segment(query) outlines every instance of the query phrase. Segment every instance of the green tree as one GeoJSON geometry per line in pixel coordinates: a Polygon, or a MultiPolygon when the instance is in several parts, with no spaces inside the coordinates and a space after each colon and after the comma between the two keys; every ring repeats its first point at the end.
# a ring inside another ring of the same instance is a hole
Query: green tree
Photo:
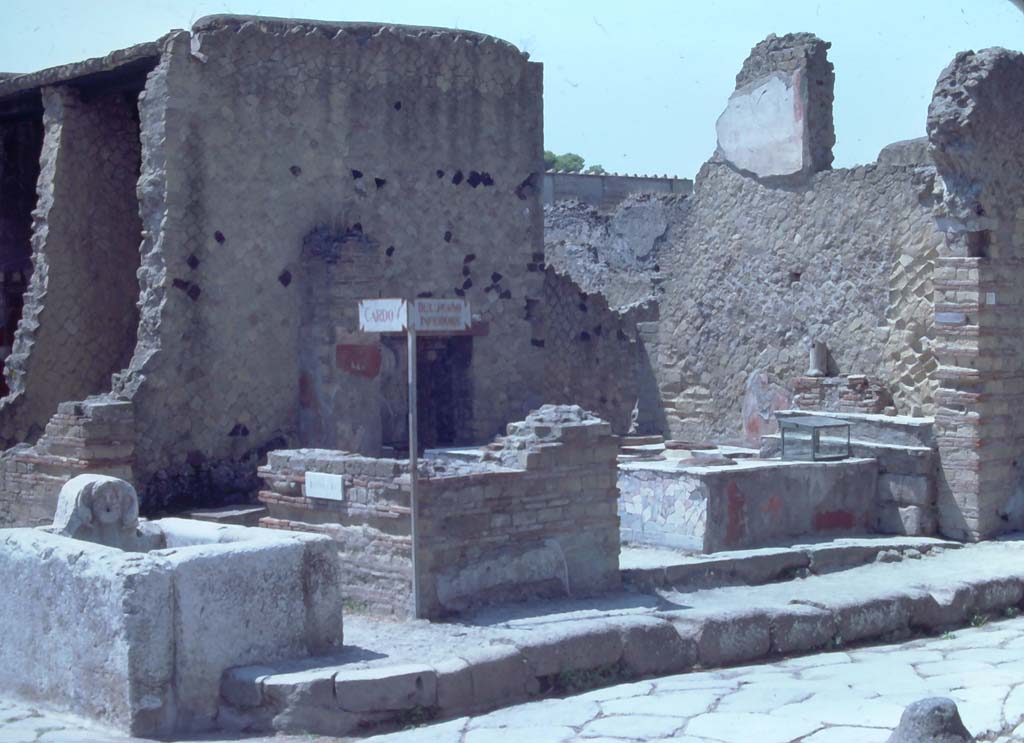
{"type": "Polygon", "coordinates": [[[553,152],[548,150],[544,150],[543,157],[546,170],[550,170],[554,168],[556,164],[557,160],[557,155],[553,152]]]}
{"type": "Polygon", "coordinates": [[[587,174],[600,175],[604,175],[608,172],[599,164],[595,164],[588,167],[584,172],[587,174]]]}
{"type": "Polygon", "coordinates": [[[573,172],[577,172],[581,171],[584,165],[584,158],[577,154],[569,152],[558,156],[555,162],[555,169],[560,171],[573,172]]]}

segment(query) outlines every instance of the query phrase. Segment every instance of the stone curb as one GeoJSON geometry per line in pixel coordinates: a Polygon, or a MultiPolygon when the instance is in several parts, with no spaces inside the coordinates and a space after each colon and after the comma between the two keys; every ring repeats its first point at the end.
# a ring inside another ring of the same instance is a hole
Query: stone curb
{"type": "Polygon", "coordinates": [[[260,666],[229,669],[221,680],[222,712],[218,721],[225,727],[255,731],[299,732],[338,736],[486,712],[566,689],[581,690],[643,677],[655,677],[844,647],[847,643],[903,639],[916,633],[934,633],[967,624],[977,616],[1019,609],[1024,599],[1024,571],[932,588],[915,587],[859,597],[841,596],[742,609],[665,611],[653,615],[623,616],[567,622],[523,643],[496,643],[432,665],[400,665],[353,669],[336,667],[284,674],[260,666]]]}
{"type": "Polygon", "coordinates": [[[815,575],[847,569],[870,563],[878,559],[880,554],[896,552],[902,556],[911,550],[926,554],[936,549],[958,549],[964,547],[962,543],[928,538],[907,539],[886,539],[873,545],[870,540],[852,540],[847,544],[810,545],[758,550],[754,553],[694,560],[671,565],[648,568],[628,568],[621,571],[624,586],[629,589],[647,592],[663,588],[679,590],[711,588],[740,585],[757,585],[789,579],[801,575],[815,575]]]}

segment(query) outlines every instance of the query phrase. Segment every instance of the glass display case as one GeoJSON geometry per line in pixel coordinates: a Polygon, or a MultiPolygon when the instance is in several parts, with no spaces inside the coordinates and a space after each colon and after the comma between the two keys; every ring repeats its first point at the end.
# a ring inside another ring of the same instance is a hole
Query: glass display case
{"type": "Polygon", "coordinates": [[[850,457],[850,425],[842,420],[826,417],[809,415],[783,418],[778,419],[782,442],[781,459],[786,460],[809,461],[823,461],[840,460],[850,457]]]}

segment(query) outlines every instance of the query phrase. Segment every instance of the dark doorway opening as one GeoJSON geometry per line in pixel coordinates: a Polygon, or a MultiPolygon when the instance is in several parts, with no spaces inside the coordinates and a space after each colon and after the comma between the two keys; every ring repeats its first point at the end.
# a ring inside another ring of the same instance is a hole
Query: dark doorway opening
{"type": "MultiPolygon", "coordinates": [[[[28,118],[0,118],[0,373],[13,345],[14,335],[22,314],[23,297],[31,272],[31,252],[32,214],[37,202],[36,186],[40,168],[40,156],[43,138],[42,111],[28,118]]],[[[8,394],[6,380],[0,375],[0,396],[8,394]]]]}
{"type": "Polygon", "coordinates": [[[417,337],[417,407],[420,448],[434,448],[472,443],[473,390],[470,372],[472,353],[472,336],[417,337]]]}

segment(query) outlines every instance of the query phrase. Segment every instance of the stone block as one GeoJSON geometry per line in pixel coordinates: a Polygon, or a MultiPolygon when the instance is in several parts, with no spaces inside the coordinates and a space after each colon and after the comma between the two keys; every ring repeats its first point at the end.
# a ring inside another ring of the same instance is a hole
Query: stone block
{"type": "MultiPolygon", "coordinates": [[[[304,535],[294,538],[278,537],[276,532],[252,531],[263,539],[162,550],[155,553],[166,559],[174,574],[178,629],[175,639],[179,717],[198,718],[214,715],[221,669],[233,665],[280,660],[325,652],[341,645],[341,598],[337,581],[331,586],[323,581],[338,577],[329,568],[338,560],[327,538],[304,535]],[[325,575],[316,574],[319,567],[329,570],[325,575]],[[314,559],[307,560],[308,550],[314,559]]],[[[190,530],[205,523],[182,520],[190,530]]],[[[245,529],[241,527],[213,527],[225,531],[245,529]]],[[[173,532],[177,523],[168,523],[167,530],[173,532]]]]}
{"type": "Polygon", "coordinates": [[[978,613],[989,613],[1000,612],[1006,608],[1018,606],[1024,597],[1024,586],[1018,578],[996,578],[976,580],[972,584],[974,591],[974,610],[978,613]]]}
{"type": "Polygon", "coordinates": [[[275,669],[263,666],[241,666],[227,669],[222,675],[220,686],[220,693],[223,699],[230,705],[240,708],[252,708],[261,706],[264,702],[264,697],[262,689],[262,682],[264,678],[273,674],[275,669]]]}
{"type": "Polygon", "coordinates": [[[937,522],[935,514],[935,509],[931,506],[919,506],[915,505],[901,506],[894,503],[879,503],[876,529],[882,534],[901,534],[913,536],[933,536],[937,530],[937,522]]]}
{"type": "Polygon", "coordinates": [[[341,670],[334,676],[334,688],[337,706],[349,712],[377,712],[412,709],[416,707],[434,707],[438,702],[438,674],[433,668],[417,665],[400,665],[365,669],[341,670]]]}
{"type": "Polygon", "coordinates": [[[469,663],[461,658],[454,658],[434,665],[436,679],[437,703],[442,715],[449,717],[472,711],[475,707],[474,700],[472,672],[469,663]]]}
{"type": "Polygon", "coordinates": [[[274,730],[285,734],[300,735],[314,734],[335,737],[345,737],[357,730],[362,720],[360,716],[340,709],[325,707],[292,706],[279,711],[272,719],[269,726],[274,730]]]}
{"type": "Polygon", "coordinates": [[[623,655],[623,639],[618,629],[603,622],[571,622],[545,630],[539,637],[531,633],[528,643],[522,644],[521,651],[534,677],[549,676],[567,671],[594,669],[615,664],[623,655]]]}
{"type": "Polygon", "coordinates": [[[283,709],[299,707],[332,707],[334,702],[333,673],[328,669],[316,668],[311,670],[286,673],[276,673],[263,677],[260,682],[264,698],[276,709],[283,709]]]}
{"type": "Polygon", "coordinates": [[[814,650],[828,646],[832,641],[836,633],[836,624],[831,612],[807,605],[792,604],[771,612],[771,652],[779,654],[800,653],[814,650]]]}
{"type": "Polygon", "coordinates": [[[931,506],[934,502],[934,478],[924,475],[880,474],[878,478],[877,485],[880,501],[884,503],[893,503],[903,506],[931,506]]]}
{"type": "Polygon", "coordinates": [[[657,676],[685,672],[694,666],[698,659],[698,643],[692,635],[680,632],[672,623],[661,618],[637,616],[625,617],[614,621],[622,636],[622,662],[632,677],[657,676]]]}
{"type": "Polygon", "coordinates": [[[852,597],[848,599],[842,596],[824,597],[813,602],[805,601],[798,602],[831,612],[835,620],[837,637],[846,643],[860,640],[880,638],[908,629],[911,624],[913,603],[907,595],[894,594],[865,600],[860,597],[852,597]]]}
{"type": "MultiPolygon", "coordinates": [[[[501,707],[527,700],[531,690],[536,689],[537,685],[526,658],[516,647],[492,645],[475,651],[465,656],[471,678],[473,707],[481,709],[500,703],[501,707]]],[[[440,699],[441,672],[438,668],[439,694],[440,699]]]]}
{"type": "Polygon", "coordinates": [[[172,575],[165,562],[151,556],[126,552],[33,529],[0,530],[0,624],[4,634],[0,647],[0,689],[6,694],[55,705],[76,714],[91,717],[138,735],[162,735],[170,733],[175,723],[174,681],[175,667],[172,575]],[[46,617],[46,632],[26,617],[46,617]]]}
{"type": "Polygon", "coordinates": [[[677,631],[684,635],[688,632],[696,632],[698,657],[701,666],[716,667],[762,658],[769,653],[771,645],[771,624],[769,614],[758,611],[725,610],[719,613],[696,612],[684,618],[672,618],[673,624],[677,626],[677,631]]]}
{"type": "Polygon", "coordinates": [[[878,461],[879,470],[880,474],[905,475],[912,475],[934,478],[937,459],[937,451],[932,448],[889,445],[858,441],[851,441],[851,449],[854,456],[874,458],[878,461]]]}

